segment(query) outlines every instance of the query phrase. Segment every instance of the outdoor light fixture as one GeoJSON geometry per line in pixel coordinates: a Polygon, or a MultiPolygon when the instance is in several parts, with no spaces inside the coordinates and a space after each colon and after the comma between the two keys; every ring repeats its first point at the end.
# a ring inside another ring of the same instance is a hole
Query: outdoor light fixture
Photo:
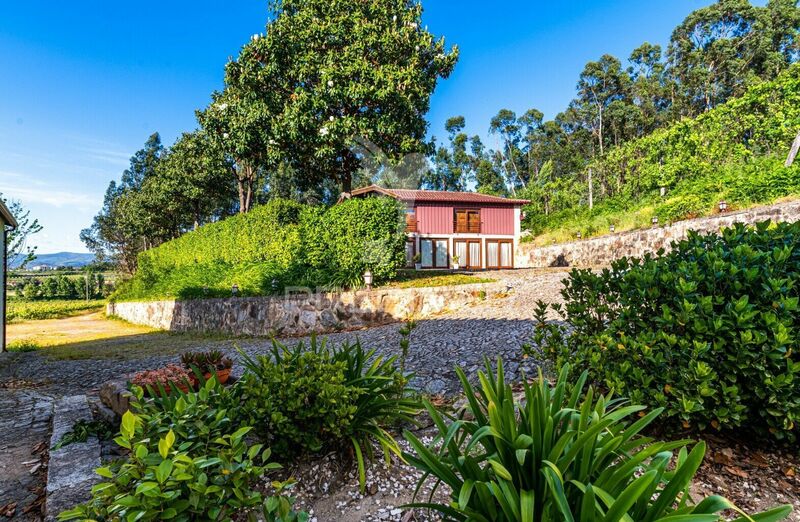
{"type": "Polygon", "coordinates": [[[273,278],[271,282],[271,286],[274,293],[275,292],[278,290],[279,286],[279,282],[278,282],[277,278],[273,278]]]}
{"type": "Polygon", "coordinates": [[[726,212],[728,207],[727,202],[723,200],[719,202],[719,211],[722,213],[726,212]]]}
{"type": "Polygon", "coordinates": [[[239,292],[239,288],[238,284],[234,284],[231,289],[232,295],[233,296],[235,297],[238,296],[239,292]]]}
{"type": "Polygon", "coordinates": [[[652,220],[651,221],[653,225],[653,226],[657,226],[659,221],[657,216],[653,216],[652,220]]]}
{"type": "Polygon", "coordinates": [[[609,229],[610,233],[614,233],[615,231],[615,227],[612,223],[612,225],[610,225],[609,229]]]}
{"type": "Polygon", "coordinates": [[[583,238],[582,237],[582,235],[580,231],[579,230],[576,234],[576,238],[579,239],[583,238]]]}
{"type": "Polygon", "coordinates": [[[368,269],[367,269],[363,275],[364,280],[367,290],[372,290],[373,276],[372,272],[368,269]]]}

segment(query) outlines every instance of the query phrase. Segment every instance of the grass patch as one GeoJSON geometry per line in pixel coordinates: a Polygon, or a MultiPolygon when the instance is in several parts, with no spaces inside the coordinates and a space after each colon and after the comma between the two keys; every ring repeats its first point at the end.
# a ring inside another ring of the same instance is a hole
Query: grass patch
{"type": "Polygon", "coordinates": [[[97,311],[102,309],[105,304],[105,300],[63,300],[41,301],[30,301],[13,299],[8,301],[7,321],[10,322],[55,319],[69,317],[91,311],[97,311]]]}
{"type": "Polygon", "coordinates": [[[9,342],[6,347],[7,351],[12,352],[31,352],[40,349],[40,345],[36,341],[32,339],[20,339],[9,342]]]}
{"type": "Polygon", "coordinates": [[[386,288],[420,288],[450,286],[469,284],[487,283],[496,282],[495,279],[486,278],[468,274],[457,274],[441,271],[403,271],[399,273],[398,280],[386,286],[386,288]]]}

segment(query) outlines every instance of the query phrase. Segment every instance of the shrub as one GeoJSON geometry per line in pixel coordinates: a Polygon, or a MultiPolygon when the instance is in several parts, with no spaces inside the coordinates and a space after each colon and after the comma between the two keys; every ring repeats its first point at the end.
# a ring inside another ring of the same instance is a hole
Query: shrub
{"type": "MultiPolygon", "coordinates": [[[[723,520],[717,513],[733,507],[726,499],[714,496],[693,505],[688,494],[690,483],[704,456],[705,446],[701,441],[687,452],[686,441],[655,442],[638,434],[657,418],[662,409],[643,414],[644,406],[626,405],[623,400],[596,394],[591,387],[583,395],[586,372],[572,388],[567,383],[568,367],[562,368],[555,386],[551,387],[540,374],[537,383],[524,385],[524,399],[516,400],[510,386],[505,384],[502,364],[499,360],[495,377],[487,360],[487,372],[478,374],[482,386],[475,391],[460,368],[456,368],[474,419],[458,418],[449,423],[427,402],[427,408],[439,432],[436,443],[441,443],[441,449],[426,445],[408,431],[405,435],[416,453],[404,455],[409,462],[425,473],[419,485],[430,475],[452,489],[450,505],[427,503],[414,506],[431,508],[443,514],[447,520],[494,521],[521,521],[604,520],[614,522],[622,520],[649,521],[659,520],[704,521],[723,520]]],[[[756,516],[754,520],[780,521],[791,512],[791,507],[783,506],[756,516]]]]}
{"type": "Polygon", "coordinates": [[[224,435],[208,442],[208,453],[194,453],[171,429],[161,438],[150,438],[149,428],[134,414],[129,411],[123,417],[119,436],[114,440],[121,446],[130,450],[130,456],[124,461],[97,469],[97,473],[106,480],[93,487],[91,501],[60,514],[59,519],[152,520],[174,519],[180,521],[211,520],[230,520],[237,512],[261,507],[264,501],[260,493],[251,488],[265,471],[280,466],[268,462],[270,452],[258,444],[248,447],[244,439],[251,428],[243,427],[231,434],[224,435]]]}
{"type": "Polygon", "coordinates": [[[407,379],[395,366],[395,358],[375,357],[375,350],[365,351],[358,342],[332,349],[313,337],[308,348],[301,343],[291,349],[274,341],[271,357],[263,356],[254,359],[244,356],[248,371],[243,380],[244,397],[242,403],[260,434],[282,455],[296,455],[300,453],[352,447],[358,464],[361,488],[365,486],[365,460],[372,457],[372,442],[378,442],[386,458],[392,453],[400,455],[399,446],[384,426],[403,421],[412,422],[412,416],[420,410],[406,387],[407,379]]]}
{"type": "Polygon", "coordinates": [[[289,286],[360,286],[365,268],[372,269],[376,283],[393,278],[396,270],[404,261],[404,236],[399,203],[389,198],[352,199],[330,208],[308,207],[294,202],[276,199],[245,214],[204,226],[177,239],[140,254],[137,272],[133,278],[122,284],[112,297],[117,300],[176,298],[230,297],[232,285],[237,285],[241,296],[269,295],[289,286]]]}
{"type": "Polygon", "coordinates": [[[646,405],[665,407],[667,416],[681,420],[685,427],[728,429],[744,426],[759,431],[768,429],[776,438],[795,440],[800,412],[800,371],[798,286],[800,282],[800,223],[774,225],[767,222],[750,227],[739,224],[716,234],[703,235],[690,233],[687,239],[673,244],[670,253],[636,259],[622,259],[600,273],[577,269],[571,273],[562,292],[566,305],[553,307],[566,318],[568,337],[560,326],[544,323],[544,305],[538,311],[537,343],[559,363],[571,361],[577,368],[589,370],[590,379],[646,405]]]}

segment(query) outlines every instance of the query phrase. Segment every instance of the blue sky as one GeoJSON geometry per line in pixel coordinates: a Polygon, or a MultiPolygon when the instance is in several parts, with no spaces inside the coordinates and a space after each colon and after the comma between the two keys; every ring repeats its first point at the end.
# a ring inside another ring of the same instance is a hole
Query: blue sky
{"type": "MultiPolygon", "coordinates": [[[[131,156],[152,132],[159,131],[165,144],[171,144],[180,133],[195,127],[194,110],[206,105],[213,90],[221,88],[223,65],[251,35],[265,29],[265,1],[117,2],[85,0],[78,2],[8,2],[0,10],[0,193],[23,202],[42,223],[46,229],[32,241],[42,253],[85,250],[78,236],[99,209],[109,180],[118,178],[131,156]]],[[[534,106],[551,118],[573,98],[576,80],[584,64],[606,52],[624,58],[643,41],[666,44],[671,31],[689,12],[712,1],[687,0],[653,2],[637,0],[567,1],[508,0],[492,2],[469,0],[426,0],[424,21],[432,32],[461,47],[461,58],[452,77],[438,85],[429,115],[431,132],[441,136],[445,119],[458,113],[466,117],[468,132],[486,135],[489,119],[502,107],[522,112],[534,106]]]]}

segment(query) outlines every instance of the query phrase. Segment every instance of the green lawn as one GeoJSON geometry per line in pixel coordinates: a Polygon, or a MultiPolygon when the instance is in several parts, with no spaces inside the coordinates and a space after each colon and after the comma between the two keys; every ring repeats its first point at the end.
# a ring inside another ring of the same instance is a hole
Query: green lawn
{"type": "Polygon", "coordinates": [[[402,270],[398,272],[398,279],[384,286],[390,288],[416,288],[435,287],[496,282],[496,280],[469,274],[455,273],[447,271],[424,271],[402,270]]]}

